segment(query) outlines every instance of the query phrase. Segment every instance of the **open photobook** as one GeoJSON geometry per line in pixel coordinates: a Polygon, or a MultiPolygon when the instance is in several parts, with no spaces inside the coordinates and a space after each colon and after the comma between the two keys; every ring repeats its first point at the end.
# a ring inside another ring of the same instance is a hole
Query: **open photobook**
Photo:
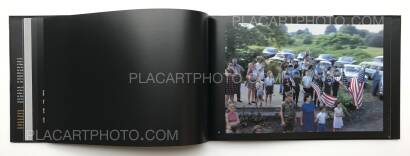
{"type": "Polygon", "coordinates": [[[399,139],[400,132],[400,16],[211,16],[199,11],[171,9],[143,9],[63,16],[13,16],[9,17],[10,29],[10,97],[11,131],[10,138],[12,142],[39,142],[142,146],[167,146],[196,144],[212,140],[353,139],[399,139]]]}

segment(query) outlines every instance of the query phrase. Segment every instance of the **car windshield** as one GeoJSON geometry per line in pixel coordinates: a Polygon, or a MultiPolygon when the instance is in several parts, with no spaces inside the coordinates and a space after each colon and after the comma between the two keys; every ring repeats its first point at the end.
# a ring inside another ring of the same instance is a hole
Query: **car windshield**
{"type": "Polygon", "coordinates": [[[347,66],[346,68],[345,66],[345,71],[348,72],[355,72],[355,73],[360,71],[361,69],[362,68],[358,67],[347,66]]]}
{"type": "Polygon", "coordinates": [[[275,52],[275,48],[265,48],[265,51],[271,52],[275,52]]]}
{"type": "Polygon", "coordinates": [[[283,58],[285,58],[285,55],[283,54],[276,54],[276,57],[283,58]]]}
{"type": "Polygon", "coordinates": [[[331,55],[329,54],[322,54],[318,56],[320,57],[319,58],[327,59],[331,58],[331,55]]]}
{"type": "Polygon", "coordinates": [[[361,66],[365,68],[369,68],[371,66],[368,64],[362,64],[361,66]]]}
{"type": "Polygon", "coordinates": [[[276,54],[276,57],[283,58],[287,58],[288,59],[292,58],[292,55],[290,54],[285,54],[281,53],[283,54],[276,54]]]}
{"type": "Polygon", "coordinates": [[[330,64],[324,63],[320,63],[319,66],[321,68],[326,68],[332,66],[330,64]]]}
{"type": "Polygon", "coordinates": [[[373,65],[369,67],[371,69],[378,70],[376,69],[383,70],[383,67],[381,66],[377,66],[373,65]]]}
{"type": "Polygon", "coordinates": [[[352,62],[353,58],[351,57],[342,57],[338,59],[340,60],[338,61],[341,61],[352,62]]]}

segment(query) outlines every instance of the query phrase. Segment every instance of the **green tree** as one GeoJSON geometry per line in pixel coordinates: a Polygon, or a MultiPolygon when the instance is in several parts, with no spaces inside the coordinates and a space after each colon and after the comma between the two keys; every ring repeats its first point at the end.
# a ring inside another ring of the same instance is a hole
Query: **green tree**
{"type": "Polygon", "coordinates": [[[339,32],[340,32],[352,35],[357,34],[358,34],[358,31],[355,26],[349,25],[344,25],[340,27],[339,32]]]}
{"type": "Polygon", "coordinates": [[[366,37],[365,41],[367,46],[376,47],[383,47],[383,31],[381,31],[377,33],[371,33],[366,37]]]}
{"type": "Polygon", "coordinates": [[[277,25],[276,24],[272,24],[268,26],[264,25],[258,25],[253,28],[256,28],[260,33],[261,36],[262,34],[264,39],[265,38],[269,44],[270,45],[272,45],[278,48],[280,48],[288,44],[290,42],[288,41],[290,37],[289,36],[287,33],[287,28],[286,26],[281,24],[277,25]]]}
{"type": "Polygon", "coordinates": [[[348,47],[352,49],[353,49],[364,44],[362,37],[361,37],[358,35],[350,35],[345,33],[341,33],[340,32],[329,35],[320,35],[316,40],[316,44],[321,46],[322,47],[332,47],[337,50],[339,49],[343,49],[348,47]]]}
{"type": "Polygon", "coordinates": [[[336,27],[332,24],[330,26],[329,24],[326,28],[324,33],[327,35],[332,33],[336,33],[337,31],[336,27]]]}
{"type": "MultiPolygon", "coordinates": [[[[226,48],[226,59],[229,59],[233,57],[238,57],[238,55],[248,55],[247,53],[258,52],[259,47],[276,46],[274,47],[280,48],[288,44],[292,44],[296,41],[291,39],[290,38],[287,32],[287,27],[284,25],[278,25],[272,24],[268,26],[266,25],[248,25],[228,26],[225,33],[226,37],[225,36],[226,48]],[[254,46],[251,49],[250,46],[254,46]],[[256,48],[255,46],[260,46],[256,48]]],[[[245,56],[243,57],[249,57],[245,56]]]]}
{"type": "Polygon", "coordinates": [[[313,39],[312,35],[306,35],[303,41],[303,44],[312,44],[313,40],[313,39]]]}

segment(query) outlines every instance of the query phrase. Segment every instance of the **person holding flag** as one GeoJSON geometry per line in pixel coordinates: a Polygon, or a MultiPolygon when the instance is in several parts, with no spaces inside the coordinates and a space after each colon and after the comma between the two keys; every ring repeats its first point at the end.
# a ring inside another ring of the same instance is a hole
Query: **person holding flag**
{"type": "Polygon", "coordinates": [[[345,88],[346,91],[350,94],[352,98],[352,103],[357,107],[355,108],[359,109],[362,103],[364,89],[366,81],[365,74],[365,69],[362,69],[358,77],[355,77],[351,78],[350,82],[349,82],[344,73],[345,72],[342,73],[341,82],[345,88]]]}
{"type": "Polygon", "coordinates": [[[363,98],[363,94],[366,81],[365,74],[365,69],[362,69],[358,77],[355,77],[351,79],[350,84],[348,89],[352,97],[353,102],[358,110],[361,107],[363,98]]]}

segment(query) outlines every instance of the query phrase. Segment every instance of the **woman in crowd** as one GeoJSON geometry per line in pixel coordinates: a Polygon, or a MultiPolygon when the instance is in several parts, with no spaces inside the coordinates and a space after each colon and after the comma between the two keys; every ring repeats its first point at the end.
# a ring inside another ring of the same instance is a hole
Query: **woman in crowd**
{"type": "Polygon", "coordinates": [[[251,103],[255,103],[255,93],[256,89],[255,86],[257,74],[257,71],[256,71],[253,63],[249,63],[248,65],[247,78],[248,97],[248,104],[251,105],[251,103]]]}
{"type": "Polygon", "coordinates": [[[343,126],[343,119],[344,115],[343,111],[342,104],[339,100],[337,103],[337,107],[335,108],[334,109],[333,128],[333,132],[339,131],[343,126]]]}
{"type": "Polygon", "coordinates": [[[226,133],[235,133],[236,131],[239,127],[240,123],[240,119],[238,113],[237,114],[235,106],[233,102],[230,102],[230,104],[228,106],[227,112],[225,113],[226,125],[226,133]]]}
{"type": "Polygon", "coordinates": [[[315,106],[313,102],[312,101],[311,95],[306,95],[304,98],[304,102],[301,109],[302,111],[301,127],[302,125],[303,127],[303,131],[306,132],[313,132],[314,130],[314,118],[315,106]]]}
{"type": "Polygon", "coordinates": [[[265,76],[264,72],[264,68],[266,64],[263,57],[261,56],[257,56],[255,66],[255,70],[257,71],[257,75],[259,76],[262,81],[264,81],[265,76]]]}
{"type": "Polygon", "coordinates": [[[268,77],[266,78],[265,79],[265,83],[264,81],[265,85],[266,91],[265,103],[270,105],[272,104],[272,98],[274,87],[274,85],[275,79],[273,74],[272,71],[268,71],[267,73],[268,77]]]}

